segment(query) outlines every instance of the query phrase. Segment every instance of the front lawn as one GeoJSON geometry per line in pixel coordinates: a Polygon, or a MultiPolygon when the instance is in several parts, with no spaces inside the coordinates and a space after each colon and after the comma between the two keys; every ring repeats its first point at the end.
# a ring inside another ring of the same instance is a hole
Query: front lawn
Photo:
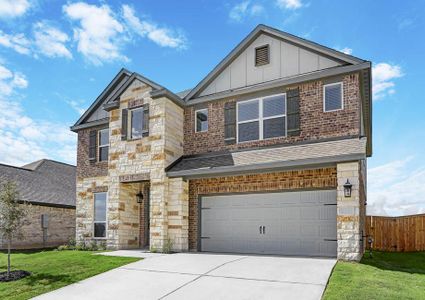
{"type": "MultiPolygon", "coordinates": [[[[23,252],[13,253],[11,258],[13,270],[19,269],[29,271],[33,274],[23,279],[14,282],[0,283],[0,299],[28,299],[37,295],[42,294],[112,269],[139,260],[138,258],[117,257],[94,255],[94,252],[78,251],[41,251],[37,252],[23,252]]],[[[7,255],[0,252],[0,272],[7,270],[7,255]]]]}
{"type": "Polygon", "coordinates": [[[374,252],[372,258],[366,253],[360,263],[338,262],[335,267],[331,276],[323,298],[327,300],[334,299],[425,299],[425,252],[401,253],[379,252],[374,252]]]}

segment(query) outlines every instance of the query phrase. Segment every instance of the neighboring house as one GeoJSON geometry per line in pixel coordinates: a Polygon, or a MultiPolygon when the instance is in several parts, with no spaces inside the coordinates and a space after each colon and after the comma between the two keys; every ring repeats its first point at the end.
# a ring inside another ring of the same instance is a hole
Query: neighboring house
{"type": "Polygon", "coordinates": [[[137,73],[122,69],[71,129],[78,134],[77,185],[77,221],[76,236],[78,241],[106,240],[109,249],[148,247],[159,250],[171,246],[174,251],[202,251],[336,257],[347,260],[359,260],[364,250],[364,228],[366,197],[366,158],[372,154],[371,127],[371,63],[260,24],[194,88],[180,93],[175,93],[137,73]],[[344,196],[344,185],[348,179],[352,186],[351,195],[344,196]]]}
{"type": "MultiPolygon", "coordinates": [[[[28,217],[29,224],[24,226],[23,231],[24,235],[22,240],[14,239],[12,247],[16,249],[24,249],[52,247],[67,243],[70,238],[75,236],[75,222],[76,172],[75,166],[70,165],[63,163],[44,159],[19,167],[0,164],[0,184],[9,181],[16,183],[19,194],[20,201],[25,201],[30,204],[28,217]]],[[[0,239],[0,249],[7,248],[7,241],[0,239]]]]}

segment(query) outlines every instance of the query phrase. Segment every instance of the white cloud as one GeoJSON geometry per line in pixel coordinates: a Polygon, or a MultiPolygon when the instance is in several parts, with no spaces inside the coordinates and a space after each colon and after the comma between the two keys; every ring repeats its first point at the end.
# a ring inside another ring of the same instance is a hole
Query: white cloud
{"type": "Polygon", "coordinates": [[[381,99],[387,95],[395,93],[395,86],[394,79],[404,76],[401,67],[397,65],[393,65],[386,63],[378,63],[372,67],[372,76],[373,94],[374,100],[381,99]]]}
{"type": "Polygon", "coordinates": [[[63,10],[69,19],[79,22],[79,26],[74,29],[74,38],[78,43],[77,49],[91,62],[98,65],[102,64],[103,62],[120,60],[127,61],[129,59],[120,52],[121,46],[125,40],[124,33],[124,27],[114,14],[108,5],[95,6],[82,2],[76,3],[68,4],[63,6],[63,10]]]}
{"type": "Polygon", "coordinates": [[[262,5],[258,4],[252,4],[252,6],[250,1],[245,1],[235,5],[230,11],[229,14],[229,18],[234,21],[239,22],[241,22],[244,18],[249,17],[256,16],[260,15],[264,13],[264,8],[262,5]]]}
{"type": "Polygon", "coordinates": [[[368,170],[368,200],[367,213],[370,215],[384,215],[395,216],[422,213],[425,213],[425,167],[418,167],[410,168],[410,165],[419,165],[415,162],[413,157],[409,157],[401,160],[396,160],[368,170]]]}
{"type": "Polygon", "coordinates": [[[70,100],[68,101],[67,99],[66,103],[72,107],[79,115],[82,115],[86,110],[86,109],[83,105],[82,101],[70,100]]]}
{"type": "Polygon", "coordinates": [[[303,5],[302,1],[300,0],[277,0],[276,2],[278,6],[279,7],[285,9],[297,9],[302,7],[303,5]]]}
{"type": "Polygon", "coordinates": [[[35,45],[40,53],[48,57],[61,57],[72,58],[72,55],[65,45],[69,40],[68,35],[56,28],[52,26],[47,24],[47,22],[37,22],[34,26],[34,41],[35,45]]]}
{"type": "Polygon", "coordinates": [[[31,5],[29,1],[27,0],[1,0],[0,3],[0,18],[13,18],[21,16],[27,12],[31,5]]]}
{"type": "Polygon", "coordinates": [[[0,45],[1,45],[5,47],[10,48],[21,54],[24,54],[29,55],[31,52],[30,45],[31,47],[31,42],[26,38],[24,34],[9,35],[0,30],[0,45]]]}
{"type": "Polygon", "coordinates": [[[4,66],[0,64],[0,96],[7,96],[11,95],[14,91],[16,89],[20,89],[25,88],[29,85],[24,75],[18,72],[13,72],[4,66]]]}
{"type": "Polygon", "coordinates": [[[72,54],[67,48],[66,44],[69,40],[68,35],[53,26],[49,25],[47,21],[34,23],[33,30],[33,39],[29,39],[23,33],[15,34],[7,34],[0,30],[0,45],[12,49],[21,54],[32,55],[37,58],[39,54],[49,57],[61,57],[72,58],[72,54]]]}
{"type": "Polygon", "coordinates": [[[28,86],[28,82],[23,74],[9,70],[6,66],[0,65],[0,162],[15,165],[20,165],[43,158],[49,157],[53,159],[62,160],[71,163],[75,163],[76,149],[75,151],[76,139],[75,134],[69,131],[68,124],[57,123],[44,120],[37,120],[30,117],[26,114],[19,100],[22,96],[17,93],[19,89],[23,89],[28,86]]]}
{"type": "Polygon", "coordinates": [[[347,47],[343,47],[345,48],[337,49],[337,50],[346,54],[351,55],[353,53],[353,49],[347,47]]]}
{"type": "Polygon", "coordinates": [[[140,20],[135,14],[134,10],[131,6],[127,5],[122,5],[122,11],[123,17],[125,21],[128,25],[129,30],[130,30],[142,37],[146,37],[157,44],[162,47],[179,48],[186,48],[186,39],[184,35],[176,32],[170,29],[164,27],[160,27],[154,23],[149,21],[144,20],[140,20]]]}

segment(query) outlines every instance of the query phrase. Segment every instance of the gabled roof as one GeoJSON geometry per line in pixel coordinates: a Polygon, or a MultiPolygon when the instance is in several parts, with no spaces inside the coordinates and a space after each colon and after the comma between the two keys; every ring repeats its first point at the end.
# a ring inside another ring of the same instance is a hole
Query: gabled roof
{"type": "Polygon", "coordinates": [[[71,165],[46,159],[44,159],[19,167],[2,164],[0,164],[0,184],[8,181],[12,181],[16,183],[20,196],[20,200],[24,200],[36,204],[51,206],[71,207],[75,207],[76,189],[76,167],[71,165]]]}
{"type": "Polygon", "coordinates": [[[79,125],[83,124],[88,118],[91,114],[93,112],[102,104],[110,92],[114,90],[124,79],[126,79],[131,76],[131,72],[123,68],[118,72],[118,73],[102,92],[96,99],[92,104],[84,113],[72,127],[71,125],[71,130],[75,130],[78,129],[79,125]]]}
{"type": "MultiPolygon", "coordinates": [[[[136,72],[131,72],[123,68],[118,73],[114,78],[96,99],[93,103],[85,112],[80,118],[70,129],[74,131],[85,127],[84,124],[93,112],[97,109],[102,106],[107,111],[113,108],[115,108],[119,105],[118,100],[121,95],[134,81],[134,80],[138,80],[152,87],[155,92],[163,91],[176,99],[181,101],[180,106],[182,102],[183,103],[180,97],[176,95],[167,89],[155,82],[143,76],[136,72]]],[[[106,123],[107,120],[97,120],[89,124],[91,125],[100,125],[100,123],[106,123]]]]}
{"type": "Polygon", "coordinates": [[[162,95],[162,94],[166,93],[173,98],[176,98],[182,102],[181,98],[176,95],[164,87],[141,75],[139,73],[133,72],[129,78],[125,82],[117,91],[108,98],[104,105],[105,110],[109,110],[115,108],[119,106],[119,98],[122,94],[134,81],[134,80],[138,80],[152,87],[154,89],[151,93],[153,97],[158,94],[162,95]]]}
{"type": "Polygon", "coordinates": [[[227,55],[212,71],[189,92],[184,98],[185,102],[195,97],[210,83],[232,62],[237,58],[239,54],[243,52],[260,34],[264,33],[299,46],[307,48],[321,54],[340,61],[344,63],[353,65],[363,63],[366,61],[356,57],[355,57],[327,47],[290,34],[268,26],[260,24],[227,55]]]}

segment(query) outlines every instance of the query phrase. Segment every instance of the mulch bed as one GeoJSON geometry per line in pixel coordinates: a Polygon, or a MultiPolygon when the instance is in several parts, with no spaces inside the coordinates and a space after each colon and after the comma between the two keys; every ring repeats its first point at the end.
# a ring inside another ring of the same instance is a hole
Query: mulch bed
{"type": "Polygon", "coordinates": [[[0,282],[4,282],[15,281],[23,278],[27,276],[31,275],[31,273],[27,271],[21,270],[15,270],[10,272],[10,276],[8,278],[7,276],[7,272],[1,272],[0,275],[0,282]]]}

